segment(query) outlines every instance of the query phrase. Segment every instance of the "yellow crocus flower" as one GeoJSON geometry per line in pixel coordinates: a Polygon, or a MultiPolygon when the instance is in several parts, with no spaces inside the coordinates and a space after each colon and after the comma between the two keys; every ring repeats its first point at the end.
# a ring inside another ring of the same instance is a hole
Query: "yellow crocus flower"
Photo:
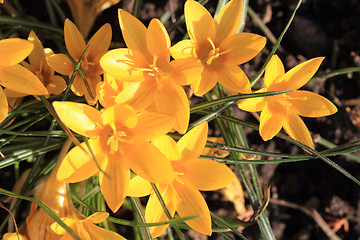
{"type": "Polygon", "coordinates": [[[88,142],[91,148],[92,154],[89,150],[85,141],[79,146],[74,147],[66,156],[58,171],[57,177],[59,180],[71,183],[84,180],[99,173],[99,181],[101,190],[105,200],[112,211],[115,212],[119,209],[127,194],[128,186],[130,179],[130,168],[139,175],[152,182],[157,183],[167,183],[171,182],[174,176],[171,165],[159,150],[150,143],[149,141],[165,134],[170,130],[174,123],[174,119],[166,115],[145,112],[137,113],[128,104],[117,104],[99,111],[85,104],[69,102],[54,102],[53,104],[56,111],[60,118],[69,128],[78,133],[89,138],[88,142]]]}
{"type": "MultiPolygon", "coordinates": [[[[210,235],[212,231],[210,213],[207,205],[199,190],[204,191],[210,191],[219,189],[228,185],[234,181],[235,177],[233,173],[226,165],[207,159],[198,159],[205,146],[207,138],[208,128],[207,121],[195,127],[183,136],[177,143],[170,137],[165,135],[151,142],[169,159],[176,174],[176,176],[170,184],[156,184],[169,211],[172,216],[177,212],[181,217],[200,216],[197,218],[185,221],[191,228],[203,234],[210,235]]],[[[151,194],[146,207],[145,216],[147,222],[158,222],[168,220],[159,201],[150,184],[138,175],[130,180],[129,195],[139,197],[151,194]]],[[[162,225],[149,228],[153,237],[157,237],[166,229],[167,225],[162,225]]]]}
{"type": "MultiPolygon", "coordinates": [[[[32,72],[17,63],[21,62],[34,50],[34,45],[29,41],[23,39],[15,38],[8,39],[0,40],[0,85],[9,89],[13,91],[19,92],[23,94],[30,95],[47,95],[48,91],[47,90],[42,83],[32,72]]],[[[0,122],[2,122],[6,117],[8,113],[8,103],[4,91],[0,86],[0,122]]]]}
{"type": "MultiPolygon", "coordinates": [[[[86,85],[79,72],[76,75],[73,84],[71,88],[74,93],[79,96],[85,95],[86,100],[90,105],[94,105],[96,101],[95,99],[96,93],[96,86],[101,80],[100,76],[103,71],[99,64],[99,60],[103,54],[107,51],[110,45],[112,34],[110,24],[104,24],[94,35],[87,44],[79,31],[76,27],[70,20],[66,19],[64,26],[64,35],[66,47],[69,53],[74,60],[77,61],[82,57],[80,68],[83,72],[85,74],[88,87],[86,85]],[[81,56],[85,50],[86,48],[86,52],[81,56]]],[[[70,77],[75,69],[74,65],[68,57],[64,54],[55,54],[48,57],[48,60],[50,67],[59,73],[70,77]]]]}
{"type": "Polygon", "coordinates": [[[337,112],[337,108],[327,99],[315,93],[298,89],[308,82],[318,69],[324,58],[320,57],[314,58],[300,64],[285,73],[283,64],[277,55],[274,55],[266,66],[264,79],[265,87],[255,92],[279,91],[286,90],[294,90],[293,92],[267,97],[262,97],[243,100],[238,103],[238,107],[243,110],[251,112],[261,111],[259,132],[262,138],[266,141],[273,138],[283,127],[289,136],[314,149],[314,145],[308,129],[303,121],[299,116],[310,117],[320,117],[330,115],[337,112]]]}
{"type": "Polygon", "coordinates": [[[236,33],[241,20],[242,4],[242,0],[233,0],[227,3],[221,10],[214,20],[209,12],[199,3],[193,0],[187,0],[184,8],[186,24],[190,39],[181,41],[169,49],[171,54],[175,59],[188,58],[188,64],[194,61],[200,62],[202,66],[200,70],[196,74],[196,81],[192,82],[190,85],[195,94],[201,95],[211,90],[217,82],[229,89],[237,92],[246,93],[250,92],[250,86],[248,78],[238,65],[247,62],[258,54],[265,45],[266,41],[264,37],[255,34],[247,33],[236,33]]]}

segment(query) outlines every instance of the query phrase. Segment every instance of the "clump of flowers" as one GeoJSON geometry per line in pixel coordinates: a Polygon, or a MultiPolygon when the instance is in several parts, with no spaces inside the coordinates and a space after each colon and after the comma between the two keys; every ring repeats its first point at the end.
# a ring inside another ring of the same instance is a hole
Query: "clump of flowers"
{"type": "MultiPolygon", "coordinates": [[[[173,43],[163,22],[155,18],[146,26],[137,18],[123,9],[118,9],[118,19],[125,46],[111,45],[112,31],[110,24],[106,23],[86,42],[87,36],[96,17],[103,9],[120,1],[76,1],[68,0],[75,24],[67,18],[64,23],[64,45],[57,54],[45,47],[48,40],[34,33],[39,29],[31,30],[28,39],[12,38],[0,40],[0,115],[1,135],[10,134],[0,141],[1,156],[0,167],[17,164],[26,158],[34,166],[21,193],[11,195],[26,199],[23,194],[51,169],[43,155],[65,145],[56,164],[39,194],[34,198],[47,206],[42,208],[32,203],[26,222],[18,233],[7,233],[2,238],[9,239],[73,239],[75,234],[81,239],[125,239],[116,232],[102,227],[108,218],[113,222],[133,227],[135,237],[159,237],[168,228],[174,228],[179,237],[183,239],[181,228],[191,229],[209,236],[214,232],[214,225],[221,231],[257,223],[265,239],[274,239],[266,212],[270,191],[266,184],[262,191],[255,166],[247,164],[256,160],[249,155],[275,156],[289,163],[293,156],[255,150],[249,147],[243,127],[257,127],[234,117],[237,111],[260,112],[259,132],[263,140],[267,141],[275,137],[283,128],[295,144],[308,150],[300,158],[307,159],[318,157],[330,163],[331,161],[316,151],[310,132],[300,117],[320,117],[334,114],[337,110],[336,106],[318,94],[300,89],[313,77],[325,58],[319,57],[308,60],[285,72],[283,64],[275,53],[265,67],[264,88],[252,89],[248,76],[239,66],[251,60],[265,47],[266,37],[251,33],[237,32],[242,20],[243,0],[231,0],[222,7],[215,18],[197,1],[187,0],[183,8],[188,38],[173,43]],[[245,212],[243,191],[239,180],[245,185],[254,213],[248,222],[235,221],[227,223],[210,211],[202,191],[215,191],[233,184],[222,192],[239,205],[235,206],[239,214],[245,212]],[[141,223],[116,219],[121,213],[121,205],[135,212],[136,220],[140,219],[141,223]],[[147,199],[145,213],[141,208],[147,199]],[[36,99],[28,100],[28,95],[34,95],[36,99]],[[110,219],[106,207],[114,215],[110,219]],[[237,102],[237,109],[229,108],[237,102]],[[47,122],[50,127],[42,131],[47,122]],[[49,214],[48,207],[56,216],[49,214]],[[75,146],[69,150],[71,141],[75,146]],[[188,95],[185,88],[192,91],[188,95]],[[196,96],[189,99],[193,92],[196,96]]],[[[332,149],[331,154],[339,154],[359,146],[355,143],[332,149]]],[[[359,185],[359,181],[335,164],[330,164],[359,185]]],[[[62,32],[47,26],[47,31],[62,32]]],[[[239,231],[233,232],[244,239],[239,231]]],[[[58,154],[53,151],[51,158],[58,154]]],[[[59,6],[53,1],[56,10],[59,6]]]]}

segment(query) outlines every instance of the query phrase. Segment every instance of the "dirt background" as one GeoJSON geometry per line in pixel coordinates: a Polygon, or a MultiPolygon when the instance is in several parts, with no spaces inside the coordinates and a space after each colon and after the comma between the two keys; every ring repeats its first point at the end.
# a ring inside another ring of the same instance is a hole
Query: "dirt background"
{"type": "MultiPolygon", "coordinates": [[[[358,186],[320,160],[313,160],[295,163],[262,165],[258,167],[261,180],[271,185],[271,200],[268,210],[272,227],[277,239],[329,239],[324,230],[313,218],[326,220],[328,226],[335,222],[348,224],[348,229],[342,227],[335,233],[342,239],[360,239],[360,192],[358,186]],[[314,215],[311,209],[315,209],[319,216],[314,215]]],[[[322,73],[348,67],[360,67],[360,0],[304,0],[277,53],[283,61],[287,70],[308,59],[319,56],[326,58],[317,73],[322,73]]],[[[330,117],[315,119],[304,119],[310,131],[336,144],[342,144],[359,140],[360,116],[360,74],[356,72],[308,83],[305,88],[325,96],[338,106],[338,113],[330,117]]],[[[253,0],[248,3],[276,38],[281,34],[297,2],[292,0],[253,0]]],[[[177,0],[163,1],[150,1],[144,0],[140,18],[146,25],[154,17],[160,18],[165,11],[172,11],[172,16],[175,20],[182,14],[184,1],[177,0]]],[[[131,11],[132,2],[128,0],[124,0],[118,4],[104,11],[97,19],[90,35],[106,22],[111,23],[113,30],[113,41],[119,43],[123,41],[118,23],[117,12],[118,7],[131,11]]],[[[293,153],[302,153],[302,151],[282,140],[276,139],[264,143],[257,132],[246,130],[247,135],[251,148],[266,151],[293,153]]],[[[210,209],[227,216],[235,218],[233,206],[230,202],[222,202],[223,198],[219,193],[206,193],[210,209]]],[[[241,66],[251,80],[265,61],[274,44],[268,40],[265,49],[251,61],[241,66]]],[[[20,1],[27,14],[47,23],[46,9],[42,0],[20,1]]],[[[359,163],[344,157],[330,157],[354,176],[360,179],[360,170],[359,163]]],[[[265,35],[253,19],[248,16],[244,31],[265,35]]],[[[252,226],[242,231],[248,239],[260,239],[258,227],[252,226]]],[[[174,42],[180,39],[187,30],[184,24],[170,35],[174,42]]],[[[0,169],[2,185],[11,182],[12,173],[0,169]]],[[[250,114],[239,112],[239,118],[256,123],[256,119],[250,114]]],[[[190,230],[186,235],[190,239],[207,239],[190,230]]],[[[210,12],[214,12],[217,1],[210,0],[206,5],[210,12]]],[[[68,15],[72,16],[65,2],[61,1],[60,4],[68,15]]],[[[117,215],[125,218],[129,217],[129,213],[121,210],[117,215]]],[[[315,144],[318,151],[325,149],[321,144],[315,144]]],[[[128,229],[120,227],[122,233],[125,237],[128,229]]],[[[222,239],[215,234],[209,239],[222,239]]],[[[42,36],[44,42],[50,41],[46,36],[42,36]]]]}

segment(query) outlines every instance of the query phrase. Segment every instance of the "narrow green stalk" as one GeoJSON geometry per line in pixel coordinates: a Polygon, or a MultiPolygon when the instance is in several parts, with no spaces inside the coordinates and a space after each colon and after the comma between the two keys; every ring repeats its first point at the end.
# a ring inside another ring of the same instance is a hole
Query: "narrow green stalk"
{"type": "Polygon", "coordinates": [[[281,34],[272,50],[269,55],[264,64],[259,72],[254,78],[251,83],[251,87],[252,87],[258,82],[264,71],[266,66],[270,60],[273,55],[274,55],[282,40],[289,27],[295,16],[296,12],[300,6],[302,1],[303,0],[298,0],[298,2],[290,18],[281,34]]]}
{"type": "MultiPolygon", "coordinates": [[[[173,219],[173,218],[168,210],[164,201],[156,185],[157,184],[151,183],[151,185],[165,213],[169,220],[173,219]]],[[[185,238],[181,231],[177,225],[178,224],[173,224],[175,225],[172,225],[175,230],[180,238],[180,239],[185,240],[185,238]]]]}
{"type": "Polygon", "coordinates": [[[0,16],[0,24],[9,24],[17,26],[27,27],[39,29],[44,30],[42,31],[47,30],[60,35],[63,35],[63,30],[59,28],[55,27],[51,25],[46,24],[39,22],[33,22],[20,18],[11,17],[7,16],[0,16]]]}
{"type": "Polygon", "coordinates": [[[237,33],[238,31],[238,33],[243,32],[245,26],[247,15],[247,10],[249,6],[248,5],[249,0],[243,0],[243,7],[242,11],[241,20],[239,26],[237,33]]]}
{"type": "Polygon", "coordinates": [[[135,17],[139,19],[141,9],[143,1],[144,0],[135,0],[133,6],[132,15],[135,17]]]}
{"type": "Polygon", "coordinates": [[[47,11],[50,21],[51,24],[55,26],[57,25],[56,22],[56,18],[53,6],[51,2],[51,0],[45,0],[45,3],[47,11]]]}
{"type": "MultiPolygon", "coordinates": [[[[130,197],[130,199],[134,208],[135,208],[137,215],[142,223],[146,223],[145,217],[143,211],[141,207],[141,205],[136,198],[132,197],[130,197]]],[[[143,227],[145,228],[142,228],[145,232],[147,239],[153,239],[149,230],[148,227],[143,227]]]]}
{"type": "Polygon", "coordinates": [[[241,239],[246,240],[248,239],[234,227],[230,224],[229,224],[225,221],[216,215],[212,212],[210,212],[211,216],[214,221],[226,226],[227,227],[231,230],[232,230],[232,232],[241,238],[241,239]]]}

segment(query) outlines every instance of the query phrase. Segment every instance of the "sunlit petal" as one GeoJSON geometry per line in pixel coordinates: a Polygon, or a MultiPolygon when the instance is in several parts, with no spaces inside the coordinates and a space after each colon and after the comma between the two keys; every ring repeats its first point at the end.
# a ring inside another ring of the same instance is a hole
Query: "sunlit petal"
{"type": "Polygon", "coordinates": [[[190,84],[192,90],[198,95],[202,95],[206,93],[212,89],[216,84],[218,80],[218,76],[216,72],[217,71],[212,71],[204,67],[201,73],[201,80],[197,81],[194,82],[190,84]]]}
{"type": "Polygon", "coordinates": [[[177,59],[170,62],[170,65],[172,69],[172,78],[177,84],[182,85],[182,86],[191,84],[191,83],[200,81],[201,73],[203,66],[196,59],[192,58],[180,58],[182,59],[177,59]]]}
{"type": "Polygon", "coordinates": [[[173,128],[180,133],[185,133],[187,129],[189,121],[190,113],[190,109],[188,99],[185,92],[183,88],[169,81],[169,82],[165,84],[156,92],[155,97],[155,102],[157,109],[159,113],[166,114],[176,118],[176,120],[173,128]]]}
{"type": "Polygon", "coordinates": [[[221,9],[221,10],[215,19],[216,30],[216,34],[215,43],[219,43],[225,39],[228,36],[236,33],[238,29],[240,23],[242,11],[242,0],[233,0],[229,2],[221,9]]]}
{"type": "Polygon", "coordinates": [[[155,146],[148,142],[138,140],[129,145],[124,151],[124,154],[127,158],[131,169],[138,175],[151,182],[156,183],[162,183],[167,184],[173,181],[174,176],[174,172],[172,166],[170,162],[155,146]]]}
{"type": "MultiPolygon", "coordinates": [[[[146,222],[151,223],[159,222],[168,220],[168,218],[165,213],[156,194],[152,194],[150,197],[146,206],[145,212],[145,216],[146,222]]],[[[175,198],[174,196],[173,189],[169,186],[162,195],[162,197],[168,210],[169,210],[170,215],[173,216],[175,212],[177,203],[175,198]]],[[[169,224],[165,224],[165,225],[156,226],[154,227],[150,227],[149,229],[151,233],[152,237],[157,237],[162,233],[163,233],[168,225],[169,224]]]]}
{"type": "Polygon", "coordinates": [[[64,54],[54,54],[56,55],[52,55],[47,58],[48,62],[48,63],[53,70],[61,74],[69,76],[70,75],[71,75],[75,68],[73,64],[69,58],[64,54]]]}
{"type": "Polygon", "coordinates": [[[132,130],[134,133],[134,138],[143,140],[150,141],[163,135],[164,135],[169,132],[172,128],[174,124],[175,120],[173,117],[166,115],[155,113],[145,112],[141,112],[138,116],[138,122],[136,127],[132,130]]]}
{"type": "MultiPolygon", "coordinates": [[[[256,98],[251,98],[239,101],[237,104],[239,108],[245,111],[252,112],[256,112],[261,111],[264,107],[266,103],[266,99],[263,97],[254,97],[256,98]]],[[[253,92],[256,93],[265,92],[265,89],[260,89],[260,90],[253,92]]]]}
{"type": "MultiPolygon", "coordinates": [[[[285,74],[282,78],[280,78],[272,85],[272,89],[290,90],[294,90],[298,89],[308,82],[313,76],[316,72],[320,66],[320,65],[324,59],[324,57],[318,57],[309,60],[298,65],[293,68],[287,72],[285,74]]],[[[268,90],[271,91],[270,87],[268,90]]]]}
{"type": "Polygon", "coordinates": [[[147,49],[148,49],[150,54],[158,57],[165,61],[169,61],[170,59],[170,55],[169,48],[171,44],[169,36],[163,24],[157,19],[152,19],[150,22],[146,35],[146,39],[147,49]]]}
{"type": "Polygon", "coordinates": [[[100,112],[96,109],[88,105],[80,103],[71,102],[67,102],[63,101],[63,102],[56,101],[52,103],[54,107],[61,120],[63,121],[65,125],[74,131],[82,135],[87,136],[91,135],[91,132],[98,129],[102,126],[100,118],[100,112]]]}
{"type": "Polygon", "coordinates": [[[20,65],[15,65],[11,66],[4,67],[0,66],[0,85],[1,85],[14,91],[31,95],[47,95],[48,91],[43,84],[32,72],[25,68],[20,65]]]}
{"type": "Polygon", "coordinates": [[[62,77],[55,75],[57,76],[53,76],[50,81],[46,87],[51,95],[52,94],[58,95],[62,93],[66,88],[67,86],[65,81],[62,77]]]}
{"type": "Polygon", "coordinates": [[[142,53],[145,57],[150,56],[150,55],[148,51],[145,39],[146,39],[146,34],[147,30],[145,26],[136,18],[129,13],[121,9],[119,9],[118,13],[119,21],[123,36],[126,44],[129,49],[133,49],[138,51],[142,53]]]}
{"type": "Polygon", "coordinates": [[[286,132],[287,132],[289,136],[302,143],[314,149],[314,146],[310,133],[302,119],[296,114],[289,114],[288,117],[288,121],[284,121],[283,123],[283,127],[286,132]]]}
{"type": "Polygon", "coordinates": [[[64,36],[66,47],[69,53],[75,60],[79,59],[86,47],[86,45],[85,41],[83,37],[75,25],[68,19],[65,20],[64,29],[64,36]]]}
{"type": "Polygon", "coordinates": [[[149,195],[153,190],[151,185],[149,181],[146,180],[139,176],[135,176],[130,180],[128,192],[128,196],[139,197],[141,197],[149,195]]]}
{"type": "Polygon", "coordinates": [[[87,44],[88,48],[86,51],[88,53],[88,57],[91,59],[95,59],[98,55],[104,54],[108,49],[110,45],[112,34],[111,24],[106,23],[94,34],[87,44]]]}
{"type": "Polygon", "coordinates": [[[172,161],[179,160],[181,156],[176,143],[172,138],[166,135],[164,135],[152,141],[152,145],[153,144],[166,156],[168,160],[172,161]]]}
{"type": "Polygon", "coordinates": [[[134,128],[138,123],[138,118],[136,114],[136,113],[132,107],[126,104],[116,104],[116,105],[106,108],[102,111],[101,118],[104,125],[114,122],[117,124],[120,124],[127,127],[128,128],[134,128]]]}
{"type": "Polygon", "coordinates": [[[268,104],[263,109],[260,115],[260,122],[259,131],[262,138],[265,141],[272,139],[281,129],[283,124],[286,120],[287,119],[286,115],[282,114],[282,110],[274,108],[274,107],[270,109],[268,104]]]}
{"type": "Polygon", "coordinates": [[[29,56],[29,61],[32,66],[36,69],[39,70],[40,68],[41,61],[43,61],[43,65],[45,61],[45,54],[44,49],[42,44],[36,35],[32,30],[29,35],[28,40],[34,44],[34,48],[30,55],[29,56]]]}
{"type": "Polygon", "coordinates": [[[220,56],[219,60],[224,61],[222,62],[234,65],[238,65],[246,62],[250,60],[256,56],[264,47],[266,43],[266,38],[256,34],[248,33],[240,33],[235,35],[231,35],[224,39],[219,48],[223,50],[228,52],[220,56]]]}
{"type": "Polygon", "coordinates": [[[230,65],[225,67],[222,71],[217,72],[218,78],[219,83],[226,87],[227,88],[233,91],[241,93],[249,93],[251,92],[251,88],[249,80],[245,73],[238,66],[234,65],[230,65]]]}
{"type": "Polygon", "coordinates": [[[187,58],[192,57],[193,44],[191,40],[187,39],[188,40],[184,40],[180,41],[173,46],[169,49],[172,57],[175,59],[187,58]]]}
{"type": "Polygon", "coordinates": [[[76,74],[72,85],[71,88],[72,91],[78,96],[83,96],[87,90],[85,85],[84,80],[80,74],[76,74]]]}
{"type": "Polygon", "coordinates": [[[116,79],[123,81],[129,81],[136,82],[143,81],[144,77],[143,78],[143,73],[139,67],[144,65],[146,67],[147,62],[139,51],[130,51],[126,48],[121,48],[119,49],[114,49],[109,51],[101,57],[100,62],[101,67],[103,68],[105,72],[109,74],[116,79]],[[136,59],[136,63],[134,62],[136,59]]]}
{"type": "Polygon", "coordinates": [[[130,171],[129,167],[122,157],[121,155],[111,155],[111,158],[109,155],[109,160],[106,166],[103,170],[104,170],[105,174],[101,172],[99,174],[99,180],[101,191],[107,204],[112,211],[115,212],[119,209],[127,195],[130,179],[130,171]]]}
{"type": "Polygon", "coordinates": [[[11,66],[17,64],[22,61],[30,54],[34,47],[34,46],[30,41],[22,39],[16,38],[9,38],[11,39],[6,39],[0,40],[0,66],[11,66]]]}
{"type": "Polygon", "coordinates": [[[211,219],[209,210],[207,205],[203,197],[199,191],[194,187],[189,184],[181,184],[175,181],[174,181],[173,185],[178,195],[181,200],[177,206],[177,212],[181,217],[198,216],[200,217],[191,220],[185,221],[191,228],[203,234],[209,235],[212,233],[211,224],[211,219]]]}
{"type": "Polygon", "coordinates": [[[208,130],[208,126],[207,122],[202,122],[202,123],[192,129],[183,136],[177,143],[178,148],[181,154],[181,160],[186,161],[186,160],[195,159],[199,157],[205,146],[207,139],[208,130]]]}
{"type": "Polygon", "coordinates": [[[277,55],[273,55],[267,65],[265,70],[264,81],[265,87],[268,88],[272,86],[272,84],[277,82],[285,73],[284,67],[280,59],[277,55]]]}
{"type": "Polygon", "coordinates": [[[182,170],[184,174],[181,178],[185,178],[189,182],[195,187],[200,190],[207,191],[216,190],[224,187],[230,184],[234,180],[235,176],[231,170],[224,164],[216,162],[212,160],[206,159],[194,159],[186,161],[182,165],[182,170]]]}
{"type": "Polygon", "coordinates": [[[213,39],[215,38],[216,30],[215,24],[213,19],[209,12],[199,3],[193,0],[188,0],[190,1],[186,1],[184,9],[187,28],[191,39],[196,42],[201,43],[209,40],[207,38],[213,39]]]}
{"type": "MultiPolygon", "coordinates": [[[[85,142],[84,142],[77,146],[71,149],[64,159],[57,173],[57,179],[61,181],[72,183],[81,181],[86,179],[96,174],[100,170],[96,163],[94,159],[85,142]],[[86,152],[84,151],[86,148],[86,152]]],[[[102,150],[99,139],[90,139],[89,144],[99,166],[101,167],[107,159],[102,150]]]]}
{"type": "Polygon", "coordinates": [[[88,217],[84,220],[83,219],[83,224],[84,222],[93,223],[100,223],[104,221],[109,217],[109,213],[107,212],[97,212],[93,214],[88,217]]]}
{"type": "Polygon", "coordinates": [[[101,228],[95,225],[90,223],[85,223],[87,224],[83,224],[86,231],[91,237],[91,240],[102,240],[106,239],[117,240],[125,240],[125,238],[118,234],[112,231],[107,229],[101,228]]]}
{"type": "Polygon", "coordinates": [[[334,104],[327,99],[323,97],[318,94],[312,92],[300,90],[286,94],[291,97],[288,101],[292,104],[292,112],[293,112],[301,116],[308,117],[318,117],[327,116],[336,113],[337,109],[334,104]]]}

